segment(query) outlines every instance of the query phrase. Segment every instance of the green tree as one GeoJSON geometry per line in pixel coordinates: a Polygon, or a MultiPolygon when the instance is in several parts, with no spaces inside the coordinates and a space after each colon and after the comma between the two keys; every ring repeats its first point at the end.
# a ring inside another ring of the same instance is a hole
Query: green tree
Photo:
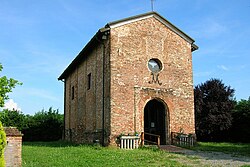
{"type": "MultiPolygon", "coordinates": [[[[8,93],[12,92],[12,89],[15,88],[16,85],[19,84],[23,84],[21,83],[16,80],[12,78],[8,79],[6,76],[2,76],[2,78],[0,75],[0,107],[3,107],[4,105],[4,101],[8,99],[9,97],[8,98],[8,93]]],[[[2,64],[0,64],[0,72],[1,72],[3,68],[2,64]]]]}
{"type": "Polygon", "coordinates": [[[231,112],[234,106],[235,101],[234,100],[234,90],[229,86],[224,85],[221,80],[217,79],[211,79],[203,83],[196,86],[194,90],[195,112],[195,124],[197,139],[201,141],[222,141],[228,138],[228,130],[232,124],[232,119],[231,112]]]}
{"type": "Polygon", "coordinates": [[[0,113],[0,121],[2,122],[3,126],[8,127],[17,127],[17,129],[21,131],[26,128],[28,127],[28,120],[27,120],[25,115],[22,112],[14,110],[13,111],[6,109],[5,109],[1,112],[0,113]]]}
{"type": "Polygon", "coordinates": [[[232,113],[233,120],[233,124],[231,130],[232,140],[236,142],[245,142],[250,143],[250,133],[249,129],[250,125],[250,96],[247,101],[243,99],[239,101],[238,101],[232,113]]]}

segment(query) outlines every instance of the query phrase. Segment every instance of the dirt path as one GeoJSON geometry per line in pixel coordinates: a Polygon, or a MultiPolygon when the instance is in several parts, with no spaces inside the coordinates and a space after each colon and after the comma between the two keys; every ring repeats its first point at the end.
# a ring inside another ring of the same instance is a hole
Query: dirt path
{"type": "Polygon", "coordinates": [[[212,166],[233,167],[231,166],[236,167],[245,165],[247,166],[249,165],[250,167],[250,158],[248,157],[230,154],[228,154],[220,152],[197,151],[190,150],[177,147],[173,146],[163,146],[161,149],[165,150],[169,152],[172,152],[186,155],[187,157],[187,159],[180,159],[180,162],[191,166],[212,166]]]}

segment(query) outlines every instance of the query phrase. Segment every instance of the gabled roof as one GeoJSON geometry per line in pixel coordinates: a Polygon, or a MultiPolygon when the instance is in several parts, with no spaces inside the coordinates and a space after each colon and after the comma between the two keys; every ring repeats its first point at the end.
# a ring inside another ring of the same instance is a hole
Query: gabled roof
{"type": "Polygon", "coordinates": [[[69,72],[74,69],[77,64],[83,59],[85,54],[95,45],[101,41],[99,40],[103,33],[109,31],[110,29],[134,22],[152,17],[153,17],[158,20],[166,26],[171,30],[177,34],[191,44],[192,48],[191,47],[192,51],[194,51],[198,49],[198,46],[194,44],[195,41],[190,37],[182,31],[156,12],[150,12],[146,13],[130,17],[112,22],[108,23],[104,28],[99,29],[99,30],[77,56],[65,70],[58,79],[59,80],[65,79],[69,72]]]}
{"type": "Polygon", "coordinates": [[[108,23],[106,26],[107,27],[113,28],[121,26],[127,24],[152,17],[153,17],[158,20],[162,23],[167,27],[177,34],[183,38],[188,42],[191,44],[193,44],[195,41],[190,37],[182,31],[167,20],[159,14],[156,12],[148,12],[143,14],[130,17],[123,19],[108,23]]]}
{"type": "Polygon", "coordinates": [[[90,51],[91,51],[92,48],[99,43],[100,43],[100,42],[99,38],[100,39],[103,33],[109,31],[109,28],[102,28],[98,30],[98,31],[91,39],[87,44],[81,51],[77,56],[69,65],[59,77],[58,80],[62,80],[65,79],[70,72],[75,69],[75,68],[81,61],[82,60],[84,59],[86,54],[90,51]]]}

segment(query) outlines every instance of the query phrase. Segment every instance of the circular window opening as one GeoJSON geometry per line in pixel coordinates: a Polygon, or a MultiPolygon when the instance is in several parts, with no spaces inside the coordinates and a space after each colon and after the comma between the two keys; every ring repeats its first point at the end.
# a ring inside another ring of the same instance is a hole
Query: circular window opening
{"type": "Polygon", "coordinates": [[[151,72],[156,73],[162,70],[162,64],[160,60],[156,59],[150,59],[148,62],[148,68],[149,68],[151,72]]]}

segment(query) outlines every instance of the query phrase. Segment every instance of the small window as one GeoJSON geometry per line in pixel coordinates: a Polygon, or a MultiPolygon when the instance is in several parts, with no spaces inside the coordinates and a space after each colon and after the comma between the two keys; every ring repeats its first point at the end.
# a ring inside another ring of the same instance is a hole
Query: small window
{"type": "Polygon", "coordinates": [[[88,76],[87,89],[88,91],[91,87],[91,73],[89,73],[88,76]]]}
{"type": "Polygon", "coordinates": [[[73,101],[75,94],[74,90],[75,92],[74,87],[73,85],[71,91],[71,97],[73,101]]]}
{"type": "Polygon", "coordinates": [[[148,67],[151,72],[156,73],[160,72],[162,69],[162,64],[160,60],[158,59],[150,59],[148,62],[148,67]]]}

